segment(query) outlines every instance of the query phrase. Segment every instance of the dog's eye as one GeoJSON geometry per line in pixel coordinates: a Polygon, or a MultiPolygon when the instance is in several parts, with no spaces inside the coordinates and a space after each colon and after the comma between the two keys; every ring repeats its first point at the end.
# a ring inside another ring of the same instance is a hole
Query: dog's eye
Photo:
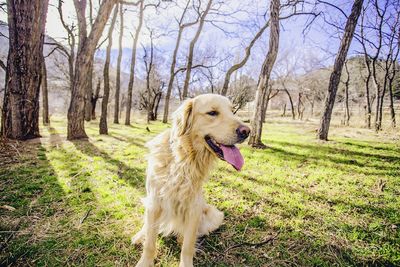
{"type": "Polygon", "coordinates": [[[218,112],[216,111],[211,111],[206,113],[209,115],[212,116],[217,116],[218,114],[218,112]]]}

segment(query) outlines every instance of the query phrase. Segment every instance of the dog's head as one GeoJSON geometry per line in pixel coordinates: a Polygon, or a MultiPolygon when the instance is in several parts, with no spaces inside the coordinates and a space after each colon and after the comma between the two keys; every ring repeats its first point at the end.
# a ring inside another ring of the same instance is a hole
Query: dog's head
{"type": "Polygon", "coordinates": [[[249,136],[250,129],[241,122],[232,112],[232,105],[228,98],[220,95],[212,94],[204,94],[191,99],[186,100],[175,112],[173,116],[173,135],[177,138],[183,137],[191,142],[191,146],[198,150],[202,150],[211,153],[217,157],[230,163],[235,169],[240,170],[244,162],[243,158],[235,144],[243,142],[249,136]]]}

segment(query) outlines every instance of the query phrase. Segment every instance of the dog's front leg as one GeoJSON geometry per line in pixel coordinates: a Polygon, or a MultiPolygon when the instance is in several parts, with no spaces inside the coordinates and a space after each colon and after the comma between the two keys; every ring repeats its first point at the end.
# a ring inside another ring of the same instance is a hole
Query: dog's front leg
{"type": "Polygon", "coordinates": [[[158,233],[159,223],[158,221],[160,213],[160,208],[151,206],[152,207],[147,207],[145,214],[145,222],[142,230],[145,234],[143,246],[143,252],[141,257],[139,261],[135,267],[147,267],[154,266],[154,260],[156,256],[156,241],[158,233]]]}
{"type": "Polygon", "coordinates": [[[200,223],[201,216],[201,212],[197,212],[190,214],[188,221],[185,224],[185,228],[183,236],[183,243],[181,252],[180,263],[179,267],[192,267],[193,265],[193,259],[195,252],[195,246],[197,235],[198,228],[200,223]]]}

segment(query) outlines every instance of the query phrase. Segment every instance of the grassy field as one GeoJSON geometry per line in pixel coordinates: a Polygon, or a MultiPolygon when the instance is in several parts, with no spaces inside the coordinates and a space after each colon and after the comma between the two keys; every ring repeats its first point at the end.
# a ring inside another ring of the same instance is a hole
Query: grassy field
{"type": "MultiPolygon", "coordinates": [[[[206,198],[226,214],[224,225],[211,235],[199,240],[195,266],[400,266],[400,143],[398,135],[373,132],[365,129],[335,127],[332,131],[330,143],[315,141],[316,124],[280,119],[266,122],[264,140],[268,147],[265,151],[252,149],[245,145],[240,146],[246,162],[240,173],[221,161],[206,185],[206,198]]],[[[140,200],[144,195],[146,141],[169,125],[151,123],[149,133],[144,123],[137,123],[132,126],[111,125],[109,136],[98,136],[97,122],[87,123],[89,141],[65,142],[66,122],[60,118],[53,118],[51,126],[42,128],[43,139],[3,145],[0,158],[0,266],[134,266],[142,250],[130,245],[130,237],[140,229],[144,210],[140,200]]],[[[174,237],[160,238],[156,266],[177,266],[179,258],[179,245],[174,237]]]]}

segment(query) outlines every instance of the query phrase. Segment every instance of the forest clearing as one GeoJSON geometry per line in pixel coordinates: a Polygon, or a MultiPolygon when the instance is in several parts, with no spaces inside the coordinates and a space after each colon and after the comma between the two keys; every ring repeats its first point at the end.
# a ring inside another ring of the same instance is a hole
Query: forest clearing
{"type": "Polygon", "coordinates": [[[249,266],[400,266],[400,29],[400,0],[59,0],[0,0],[0,266],[134,266],[138,267],[249,266]]]}
{"type": "MultiPolygon", "coordinates": [[[[264,151],[242,145],[241,149],[246,162],[242,172],[236,172],[224,162],[220,162],[205,186],[206,198],[225,213],[225,223],[216,232],[198,241],[195,261],[197,266],[321,266],[377,265],[394,266],[400,263],[399,247],[400,163],[398,135],[380,133],[355,127],[349,137],[344,127],[333,127],[331,143],[324,143],[315,140],[316,123],[300,122],[277,118],[266,122],[263,140],[269,147],[264,151]]],[[[130,126],[112,125],[108,136],[98,134],[95,122],[87,123],[86,127],[91,137],[88,141],[65,141],[65,118],[52,118],[52,125],[41,128],[43,138],[25,143],[13,143],[7,148],[13,156],[2,163],[0,174],[1,204],[12,206],[16,210],[1,209],[1,238],[6,241],[0,259],[1,265],[34,266],[63,266],[66,262],[71,266],[133,266],[139,257],[141,249],[130,245],[130,238],[141,226],[143,207],[140,202],[145,193],[144,184],[146,164],[144,143],[156,134],[169,126],[158,122],[148,125],[143,121],[130,126]]],[[[174,237],[160,238],[157,266],[177,266],[179,258],[178,244],[174,237]]]]}

